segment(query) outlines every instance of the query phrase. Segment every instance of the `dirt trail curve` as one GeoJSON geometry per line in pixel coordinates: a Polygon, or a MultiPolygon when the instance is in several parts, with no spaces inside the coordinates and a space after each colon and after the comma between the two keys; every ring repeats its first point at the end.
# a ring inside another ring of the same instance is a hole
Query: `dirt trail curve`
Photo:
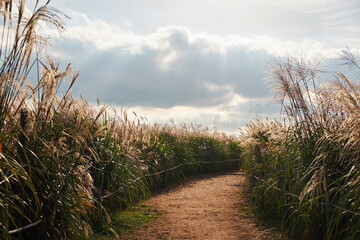
{"type": "Polygon", "coordinates": [[[260,239],[272,239],[268,234],[268,230],[259,229],[244,212],[241,212],[241,205],[246,203],[246,199],[243,195],[243,185],[245,178],[241,172],[234,172],[223,175],[204,179],[192,180],[183,186],[158,195],[145,202],[145,204],[164,212],[156,222],[151,222],[135,233],[127,237],[127,239],[191,239],[232,240],[243,239],[247,240],[260,239]]]}

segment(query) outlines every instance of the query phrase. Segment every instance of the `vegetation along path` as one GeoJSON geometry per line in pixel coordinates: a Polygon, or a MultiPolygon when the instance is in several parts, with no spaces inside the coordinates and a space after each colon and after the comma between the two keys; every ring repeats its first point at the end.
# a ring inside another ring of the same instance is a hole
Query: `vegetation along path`
{"type": "Polygon", "coordinates": [[[183,186],[158,195],[144,203],[164,213],[160,217],[156,222],[152,222],[146,225],[132,235],[125,237],[128,239],[229,239],[272,239],[267,230],[261,229],[243,212],[247,199],[243,190],[245,178],[241,172],[233,172],[224,175],[190,181],[183,186]]]}

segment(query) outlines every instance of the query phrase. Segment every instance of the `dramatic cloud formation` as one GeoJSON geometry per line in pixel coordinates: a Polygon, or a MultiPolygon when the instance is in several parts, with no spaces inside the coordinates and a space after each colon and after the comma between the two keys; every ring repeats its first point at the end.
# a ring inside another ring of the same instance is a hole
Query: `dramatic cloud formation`
{"type": "Polygon", "coordinates": [[[137,33],[146,34],[151,34],[160,26],[176,26],[183,25],[195,32],[205,31],[220,35],[235,34],[250,37],[260,34],[288,40],[300,41],[304,38],[311,38],[322,42],[331,47],[335,45],[350,45],[354,43],[359,47],[360,32],[353,28],[359,30],[360,14],[360,2],[356,0],[290,0],[259,0],[255,1],[241,0],[181,0],[155,0],[151,1],[145,0],[130,1],[126,0],[104,0],[100,2],[96,0],[79,0],[73,1],[53,0],[53,4],[65,11],[68,7],[77,12],[84,12],[92,19],[101,19],[121,27],[128,28],[137,33]]]}
{"type": "Polygon", "coordinates": [[[61,41],[54,47],[57,58],[64,63],[70,62],[82,72],[76,84],[75,93],[79,93],[89,101],[94,102],[96,95],[104,103],[133,110],[153,121],[167,122],[171,117],[178,121],[195,121],[210,126],[215,124],[219,129],[234,132],[249,121],[252,117],[249,112],[259,111],[270,118],[280,113],[277,105],[267,106],[266,101],[271,95],[264,80],[268,75],[268,64],[270,60],[281,56],[302,54],[311,59],[326,59],[335,58],[345,44],[353,48],[359,48],[359,28],[358,23],[360,6],[354,1],[350,1],[340,6],[337,0],[328,1],[328,5],[321,1],[297,1],[291,2],[280,0],[246,4],[242,1],[227,0],[223,2],[198,0],[194,1],[184,0],[181,4],[177,1],[155,1],[150,4],[145,1],[138,2],[132,1],[113,1],[109,4],[103,4],[104,10],[99,10],[97,1],[89,0],[87,5],[76,1],[70,3],[75,10],[82,6],[85,13],[80,13],[73,10],[69,14],[72,18],[67,30],[61,37],[61,41]],[[206,23],[201,20],[217,19],[216,23],[206,23]],[[220,25],[225,28],[223,32],[219,30],[220,25]],[[166,23],[161,23],[160,19],[166,19],[166,23]],[[243,14],[235,14],[235,9],[243,14]],[[198,15],[195,19],[195,9],[198,15]],[[107,8],[109,14],[104,13],[107,8]]]}
{"type": "Polygon", "coordinates": [[[154,33],[144,36],[136,35],[131,32],[123,31],[117,26],[98,20],[92,21],[82,14],[77,14],[84,22],[75,27],[70,27],[64,35],[62,46],[66,46],[70,49],[63,48],[63,52],[59,52],[59,56],[69,56],[69,60],[79,65],[81,69],[88,69],[82,75],[81,79],[88,79],[77,84],[90,96],[98,95],[105,101],[111,103],[119,103],[129,106],[138,106],[169,107],[181,105],[210,106],[221,104],[237,98],[244,102],[253,99],[265,98],[269,96],[268,91],[263,83],[268,61],[272,58],[285,53],[304,52],[310,57],[315,56],[332,57],[339,50],[322,48],[321,43],[310,40],[305,40],[299,43],[288,41],[277,40],[267,36],[258,36],[251,39],[242,37],[232,36],[222,37],[205,33],[193,34],[185,27],[175,27],[171,26],[160,28],[154,33]],[[96,88],[91,87],[100,82],[96,88]]]}

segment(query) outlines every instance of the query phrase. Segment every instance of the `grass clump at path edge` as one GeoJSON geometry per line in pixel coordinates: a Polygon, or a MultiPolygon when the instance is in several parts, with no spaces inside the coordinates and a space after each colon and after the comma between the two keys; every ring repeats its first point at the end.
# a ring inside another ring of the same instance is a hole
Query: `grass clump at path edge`
{"type": "Polygon", "coordinates": [[[151,191],[161,188],[168,183],[180,181],[184,176],[239,168],[239,161],[221,163],[221,161],[240,157],[241,149],[237,139],[193,125],[161,125],[148,123],[146,119],[139,116],[134,120],[129,120],[126,112],[114,113],[105,106],[100,105],[96,106],[89,105],[85,100],[71,98],[71,92],[79,73],[72,70],[70,63],[64,70],[46,54],[47,38],[42,36],[41,29],[46,25],[60,32],[65,29],[62,18],[66,17],[58,10],[50,6],[51,1],[33,1],[34,6],[28,6],[24,0],[0,0],[0,11],[3,17],[3,24],[0,62],[0,239],[75,239],[101,230],[105,224],[110,224],[112,213],[130,206],[149,195],[151,191]],[[168,172],[165,178],[159,173],[180,165],[183,166],[168,172]],[[200,164],[203,160],[211,163],[206,165],[200,164]],[[34,81],[30,76],[37,76],[34,81]]]}
{"type": "Polygon", "coordinates": [[[124,235],[131,234],[142,226],[146,223],[156,220],[162,213],[145,205],[138,205],[140,206],[133,207],[113,214],[111,218],[112,220],[110,224],[104,224],[101,231],[94,235],[83,239],[95,240],[100,239],[107,240],[105,239],[123,238],[124,235]]]}
{"type": "Polygon", "coordinates": [[[359,159],[360,139],[360,111],[359,58],[346,48],[338,60],[340,71],[326,72],[320,69],[318,63],[312,64],[302,58],[288,58],[273,64],[271,80],[276,94],[276,99],[282,106],[284,117],[284,122],[272,121],[254,121],[244,131],[241,137],[244,149],[244,168],[248,173],[251,184],[255,206],[269,219],[274,219],[281,222],[288,231],[292,239],[360,239],[360,163],[359,159]]]}

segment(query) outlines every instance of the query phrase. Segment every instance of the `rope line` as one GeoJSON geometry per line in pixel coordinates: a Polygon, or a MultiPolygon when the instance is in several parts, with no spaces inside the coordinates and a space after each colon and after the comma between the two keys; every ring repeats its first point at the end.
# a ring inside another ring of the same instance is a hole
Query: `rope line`
{"type": "MultiPolygon", "coordinates": [[[[220,163],[229,162],[240,161],[240,159],[232,159],[228,160],[212,162],[205,162],[199,161],[201,162],[186,163],[182,163],[174,167],[151,174],[143,175],[143,177],[148,177],[158,175],[166,172],[175,170],[181,167],[181,166],[188,165],[205,164],[220,163]]],[[[7,233],[11,234],[14,234],[22,231],[35,226],[41,223],[43,221],[42,219],[35,222],[25,226],[12,230],[7,233]]],[[[122,187],[113,192],[101,197],[101,199],[103,199],[107,198],[116,193],[125,189],[122,187]]],[[[104,172],[107,172],[104,170],[93,166],[89,166],[97,170],[104,172]]],[[[139,177],[132,181],[135,182],[140,181],[142,177],[139,177]]],[[[131,158],[130,156],[126,155],[127,157],[131,158]]],[[[3,181],[0,183],[0,184],[4,182],[3,181]]]]}
{"type": "Polygon", "coordinates": [[[144,175],[144,177],[148,177],[157,175],[161,174],[165,172],[165,170],[162,171],[150,174],[144,175]]]}
{"type": "Polygon", "coordinates": [[[212,162],[206,161],[202,161],[189,163],[185,163],[183,164],[188,165],[203,164],[212,164],[219,163],[230,162],[239,161],[242,159],[231,159],[230,160],[218,161],[212,162]]]}
{"type": "MultiPolygon", "coordinates": [[[[180,167],[186,165],[195,165],[201,163],[217,163],[230,162],[239,161],[242,159],[231,159],[229,160],[220,161],[214,162],[202,162],[186,163],[182,163],[174,167],[164,170],[155,173],[143,175],[143,177],[145,177],[157,176],[163,173],[175,170],[180,167]]],[[[113,192],[101,197],[101,199],[104,199],[114,194],[119,191],[125,189],[123,188],[119,188],[113,192]]],[[[141,179],[142,177],[139,177],[132,182],[135,182],[141,179]]]]}
{"type": "Polygon", "coordinates": [[[191,165],[202,164],[200,163],[205,164],[218,163],[229,162],[240,161],[240,159],[232,159],[228,160],[222,161],[211,162],[207,162],[203,161],[188,163],[182,163],[177,166],[174,167],[166,170],[162,170],[162,171],[150,174],[144,175],[144,177],[148,177],[158,175],[166,172],[167,171],[171,171],[176,169],[184,165],[191,165]]]}
{"type": "MultiPolygon", "coordinates": [[[[121,187],[119,188],[113,192],[101,197],[101,199],[104,199],[116,193],[117,192],[121,191],[119,190],[125,190],[123,189],[125,188],[121,187]]],[[[140,180],[142,178],[140,177],[136,178],[136,179],[132,181],[134,183],[140,180]]]]}
{"type": "Polygon", "coordinates": [[[37,225],[41,223],[43,220],[41,220],[43,219],[39,220],[35,222],[25,226],[21,227],[17,229],[12,230],[7,233],[12,234],[20,232],[29,228],[37,225]]]}

